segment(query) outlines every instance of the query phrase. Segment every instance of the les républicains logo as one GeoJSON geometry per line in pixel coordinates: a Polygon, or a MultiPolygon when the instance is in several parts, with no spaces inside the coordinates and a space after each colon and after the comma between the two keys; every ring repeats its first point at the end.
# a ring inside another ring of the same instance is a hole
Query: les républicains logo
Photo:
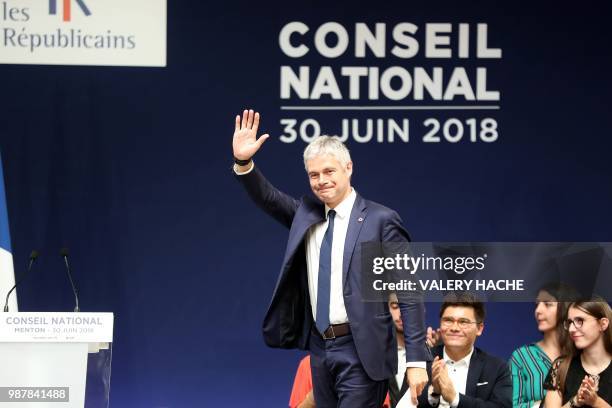
{"type": "MultiPolygon", "coordinates": [[[[71,21],[72,15],[72,0],[62,0],[63,4],[63,21],[67,22],[71,21]]],[[[74,0],[85,16],[90,16],[92,13],[84,2],[83,0],[74,0]]],[[[57,0],[49,0],[49,15],[57,15],[57,0]]]]}
{"type": "Polygon", "coordinates": [[[0,27],[0,45],[5,48],[26,49],[31,53],[46,49],[57,49],[76,50],[80,49],[99,50],[133,50],[136,46],[136,38],[134,33],[117,33],[113,31],[112,21],[106,29],[89,29],[86,24],[65,25],[73,20],[75,24],[79,18],[92,16],[92,12],[85,1],[91,4],[91,0],[50,0],[42,4],[44,9],[38,11],[52,17],[62,13],[62,22],[40,22],[33,19],[35,13],[28,7],[10,7],[6,1],[0,1],[0,21],[9,22],[10,26],[0,27]],[[48,5],[48,10],[44,6],[48,5]]]}

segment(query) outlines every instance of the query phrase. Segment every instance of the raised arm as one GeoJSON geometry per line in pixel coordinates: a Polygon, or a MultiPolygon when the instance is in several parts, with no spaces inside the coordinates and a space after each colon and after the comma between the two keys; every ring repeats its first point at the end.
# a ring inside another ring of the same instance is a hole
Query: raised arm
{"type": "Polygon", "coordinates": [[[234,170],[238,180],[242,184],[253,201],[263,210],[286,227],[290,227],[299,203],[299,201],[275,188],[256,168],[252,159],[263,143],[269,137],[266,133],[257,139],[257,133],[260,121],[260,114],[251,110],[244,110],[242,120],[238,114],[235,119],[235,129],[232,146],[235,161],[234,170]]]}

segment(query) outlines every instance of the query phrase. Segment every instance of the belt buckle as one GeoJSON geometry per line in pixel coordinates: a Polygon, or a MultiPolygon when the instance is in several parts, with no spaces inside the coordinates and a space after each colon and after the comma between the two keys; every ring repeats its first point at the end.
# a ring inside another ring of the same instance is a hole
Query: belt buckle
{"type": "Polygon", "coordinates": [[[335,339],[336,337],[334,332],[333,325],[330,325],[327,330],[324,331],[324,333],[322,333],[322,336],[324,340],[335,339]],[[325,332],[326,332],[331,329],[331,336],[329,337],[326,336],[325,332]]]}

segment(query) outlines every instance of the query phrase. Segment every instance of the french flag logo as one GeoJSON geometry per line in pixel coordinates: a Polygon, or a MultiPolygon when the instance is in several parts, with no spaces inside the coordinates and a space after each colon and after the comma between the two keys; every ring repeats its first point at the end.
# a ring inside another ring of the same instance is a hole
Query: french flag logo
{"type": "MultiPolygon", "coordinates": [[[[71,4],[73,0],[61,0],[63,3],[63,21],[67,22],[71,21],[72,11],[71,4]]],[[[85,16],[91,15],[91,12],[85,3],[81,0],[74,0],[79,8],[81,9],[85,16]]],[[[57,0],[49,0],[49,15],[57,15],[57,0]]]]}
{"type": "MultiPolygon", "coordinates": [[[[15,283],[13,260],[11,250],[9,229],[8,214],[6,203],[6,197],[4,185],[4,177],[2,167],[2,160],[0,155],[0,294],[3,296],[12,288],[15,283]]],[[[16,296],[11,296],[11,299],[9,303],[9,309],[12,311],[17,311],[17,303],[16,296]]]]}

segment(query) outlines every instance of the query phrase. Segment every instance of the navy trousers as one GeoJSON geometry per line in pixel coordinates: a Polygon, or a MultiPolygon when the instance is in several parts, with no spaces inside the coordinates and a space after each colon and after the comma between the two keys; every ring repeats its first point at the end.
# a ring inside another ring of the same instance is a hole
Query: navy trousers
{"type": "Polygon", "coordinates": [[[388,387],[388,381],[374,381],[366,373],[359,359],[351,334],[333,339],[327,340],[322,339],[319,335],[311,333],[310,344],[311,366],[314,396],[317,408],[380,408],[384,401],[388,387]]]}

